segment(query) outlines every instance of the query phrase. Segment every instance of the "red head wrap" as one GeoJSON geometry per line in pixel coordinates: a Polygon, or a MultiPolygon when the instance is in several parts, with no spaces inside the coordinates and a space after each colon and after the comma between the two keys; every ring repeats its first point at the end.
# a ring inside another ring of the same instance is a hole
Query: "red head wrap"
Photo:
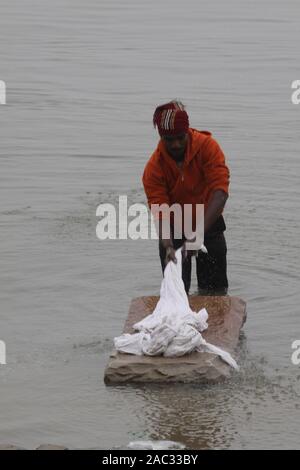
{"type": "Polygon", "coordinates": [[[189,120],[187,112],[186,112],[182,103],[174,100],[168,103],[161,105],[157,107],[154,113],[153,120],[154,127],[157,126],[159,134],[162,136],[172,136],[188,132],[189,126],[189,120]]]}

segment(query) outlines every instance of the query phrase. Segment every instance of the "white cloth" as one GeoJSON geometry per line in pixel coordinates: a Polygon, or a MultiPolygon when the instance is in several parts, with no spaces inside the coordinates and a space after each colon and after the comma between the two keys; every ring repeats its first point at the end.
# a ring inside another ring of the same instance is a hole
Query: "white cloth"
{"type": "Polygon", "coordinates": [[[176,252],[177,263],[169,262],[165,269],[160,291],[160,298],[153,313],[134,325],[133,328],[139,332],[132,334],[124,334],[114,339],[115,348],[120,352],[138,355],[147,355],[151,356],[162,355],[170,357],[173,356],[182,356],[193,351],[208,352],[216,354],[233,368],[238,369],[238,365],[229,353],[205,341],[201,334],[201,332],[208,328],[207,320],[208,316],[206,309],[202,309],[197,313],[191,310],[181,275],[182,257],[181,247],[176,252]]]}

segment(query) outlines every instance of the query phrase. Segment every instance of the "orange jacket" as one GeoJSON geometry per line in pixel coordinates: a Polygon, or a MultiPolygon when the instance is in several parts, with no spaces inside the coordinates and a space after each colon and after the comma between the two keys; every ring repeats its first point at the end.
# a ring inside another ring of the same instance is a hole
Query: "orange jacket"
{"type": "Polygon", "coordinates": [[[225,162],[225,157],[219,145],[212,137],[211,133],[206,131],[200,131],[190,128],[188,132],[188,142],[184,162],[182,168],[179,168],[174,160],[170,157],[165,148],[163,141],[161,139],[156,149],[148,161],[145,167],[142,179],[149,206],[151,209],[151,204],[161,204],[166,203],[171,206],[173,203],[186,204],[207,204],[212,194],[215,190],[220,189],[228,194],[229,180],[229,170],[225,162]]]}

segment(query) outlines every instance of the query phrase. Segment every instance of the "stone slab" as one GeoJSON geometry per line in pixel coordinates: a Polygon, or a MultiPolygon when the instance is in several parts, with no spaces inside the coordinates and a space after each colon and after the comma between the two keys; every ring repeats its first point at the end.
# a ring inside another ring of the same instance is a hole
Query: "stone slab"
{"type": "MultiPolygon", "coordinates": [[[[160,356],[140,356],[120,353],[114,350],[110,356],[104,375],[105,384],[133,383],[137,382],[142,383],[151,382],[155,383],[168,382],[203,383],[216,383],[230,377],[233,369],[214,354],[194,352],[181,357],[171,358],[160,356]]],[[[238,360],[235,353],[239,338],[240,331],[246,320],[246,303],[240,297],[222,296],[189,296],[190,307],[196,312],[205,307],[208,312],[208,329],[203,333],[203,337],[209,342],[224,349],[229,352],[238,360]]],[[[123,333],[133,333],[133,325],[151,313],[159,300],[159,296],[144,296],[132,300],[123,333]]]]}

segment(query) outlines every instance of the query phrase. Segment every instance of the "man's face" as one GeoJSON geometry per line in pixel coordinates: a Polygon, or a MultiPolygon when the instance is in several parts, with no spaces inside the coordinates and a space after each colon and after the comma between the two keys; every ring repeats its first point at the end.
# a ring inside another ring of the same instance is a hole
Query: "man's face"
{"type": "Polygon", "coordinates": [[[172,158],[176,161],[180,161],[184,159],[185,152],[187,144],[188,137],[188,133],[183,133],[175,136],[163,136],[161,137],[166,147],[167,151],[172,158]]]}

